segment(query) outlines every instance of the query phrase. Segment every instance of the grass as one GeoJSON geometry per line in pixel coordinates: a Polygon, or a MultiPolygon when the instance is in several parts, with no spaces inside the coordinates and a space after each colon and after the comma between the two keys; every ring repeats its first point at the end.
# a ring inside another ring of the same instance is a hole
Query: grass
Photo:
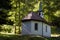
{"type": "Polygon", "coordinates": [[[10,35],[0,34],[0,40],[60,40],[60,37],[53,37],[49,38],[41,37],[36,37],[24,36],[14,35],[10,35]]]}

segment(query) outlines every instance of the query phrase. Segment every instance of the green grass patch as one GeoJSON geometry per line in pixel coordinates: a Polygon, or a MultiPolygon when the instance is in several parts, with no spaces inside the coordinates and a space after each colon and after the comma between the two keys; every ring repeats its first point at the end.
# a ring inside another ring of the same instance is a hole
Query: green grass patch
{"type": "Polygon", "coordinates": [[[15,35],[10,35],[0,34],[0,40],[60,40],[60,37],[56,37],[52,38],[54,37],[49,38],[41,37],[37,37],[25,36],[27,35],[23,36],[15,35]]]}

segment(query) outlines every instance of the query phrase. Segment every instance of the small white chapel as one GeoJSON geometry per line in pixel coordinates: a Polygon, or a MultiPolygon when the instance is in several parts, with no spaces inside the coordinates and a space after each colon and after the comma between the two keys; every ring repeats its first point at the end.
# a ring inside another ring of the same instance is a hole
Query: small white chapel
{"type": "Polygon", "coordinates": [[[42,2],[40,2],[39,10],[36,12],[29,12],[22,20],[22,30],[21,34],[24,35],[35,35],[47,37],[51,37],[51,26],[44,18],[42,8],[42,2]]]}

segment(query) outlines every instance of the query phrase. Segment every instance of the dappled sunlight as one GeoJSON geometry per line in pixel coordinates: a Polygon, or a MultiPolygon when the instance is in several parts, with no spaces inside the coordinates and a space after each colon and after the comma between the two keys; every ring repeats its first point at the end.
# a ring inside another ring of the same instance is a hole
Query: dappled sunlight
{"type": "MultiPolygon", "coordinates": [[[[2,25],[2,27],[1,25],[2,29],[0,29],[1,30],[0,33],[1,34],[13,35],[15,35],[15,27],[12,25],[13,26],[9,25],[2,25]]],[[[16,27],[16,34],[20,33],[19,32],[19,27],[17,25],[16,27]]],[[[20,28],[20,30],[22,30],[21,27],[20,28]]]]}
{"type": "Polygon", "coordinates": [[[51,34],[51,37],[60,37],[60,34],[51,34]]]}
{"type": "Polygon", "coordinates": [[[35,9],[34,7],[33,11],[37,11],[38,10],[40,1],[38,3],[34,5],[35,9]]]}
{"type": "Polygon", "coordinates": [[[56,11],[56,13],[54,15],[58,17],[60,17],[60,10],[56,11]]]}
{"type": "MultiPolygon", "coordinates": [[[[19,1],[18,0],[12,0],[10,1],[10,0],[0,0],[0,40],[60,40],[60,0],[44,0],[42,2],[43,3],[42,10],[44,14],[44,19],[46,19],[47,22],[49,22],[49,24],[52,24],[53,25],[53,27],[51,27],[51,38],[42,37],[38,35],[36,37],[32,37],[28,35],[27,37],[26,35],[21,35],[21,31],[22,31],[22,26],[21,26],[22,21],[21,21],[24,16],[27,15],[29,11],[34,11],[34,12],[37,12],[39,10],[39,4],[41,0],[19,0],[19,1]],[[17,32],[15,33],[15,31],[17,32]],[[3,35],[5,35],[3,36],[3,35]],[[7,36],[7,35],[9,35],[7,36]],[[20,2],[19,2],[20,1],[20,2]],[[54,24],[54,25],[53,24],[54,24]],[[16,29],[15,29],[16,28],[16,29]]],[[[29,27],[30,25],[28,25],[29,27]]],[[[29,29],[27,30],[28,31],[29,29]]],[[[43,25],[42,25],[43,26],[43,25]]],[[[39,29],[40,30],[40,29],[39,29]]],[[[42,31],[43,31],[43,30],[42,31]]],[[[48,35],[48,34],[47,34],[48,35]]]]}
{"type": "Polygon", "coordinates": [[[0,30],[1,30],[0,33],[3,34],[14,34],[14,27],[10,25],[3,25],[1,26],[2,28],[0,30]]]}
{"type": "Polygon", "coordinates": [[[50,6],[53,6],[54,2],[51,1],[50,6]]]}

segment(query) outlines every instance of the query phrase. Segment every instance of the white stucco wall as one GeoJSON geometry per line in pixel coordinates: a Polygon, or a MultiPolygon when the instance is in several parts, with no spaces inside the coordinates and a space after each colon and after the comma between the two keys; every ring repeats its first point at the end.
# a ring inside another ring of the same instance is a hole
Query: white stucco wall
{"type": "Polygon", "coordinates": [[[42,22],[39,22],[39,21],[28,21],[28,22],[23,22],[24,25],[22,25],[22,34],[35,34],[35,35],[41,35],[42,36],[42,35],[46,37],[50,37],[51,36],[51,29],[50,26],[44,23],[43,23],[43,27],[42,27],[42,22]],[[35,23],[38,23],[38,30],[37,31],[35,30],[35,23]],[[46,32],[46,25],[47,25],[47,32],[46,32]],[[26,28],[26,30],[23,29],[26,28]],[[42,28],[43,28],[43,31],[42,28]],[[26,25],[24,26],[24,25],[26,25]],[[28,30],[26,31],[26,30],[28,30]],[[27,32],[28,31],[28,32],[27,32]]]}
{"type": "Polygon", "coordinates": [[[31,21],[31,33],[34,34],[38,35],[42,35],[42,26],[41,22],[35,21],[31,21]],[[35,28],[34,24],[37,23],[38,23],[38,30],[37,31],[33,28],[35,28]]]}
{"type": "Polygon", "coordinates": [[[51,30],[50,26],[44,23],[43,24],[43,36],[50,37],[51,35],[51,30]],[[46,30],[46,25],[47,27],[47,33],[46,30]]]}
{"type": "Polygon", "coordinates": [[[22,22],[22,33],[21,31],[22,35],[27,35],[31,33],[31,21],[26,21],[28,22],[22,22]]]}
{"type": "Polygon", "coordinates": [[[51,35],[51,30],[50,26],[44,23],[43,22],[43,27],[42,26],[42,22],[36,21],[31,21],[31,34],[42,35],[46,37],[50,37],[51,35]],[[35,23],[38,23],[38,31],[35,31],[34,26],[35,23]],[[47,33],[46,30],[46,25],[47,27],[47,33]],[[43,28],[43,30],[41,29],[43,28]],[[42,32],[43,32],[43,33],[42,34],[42,32]]]}

